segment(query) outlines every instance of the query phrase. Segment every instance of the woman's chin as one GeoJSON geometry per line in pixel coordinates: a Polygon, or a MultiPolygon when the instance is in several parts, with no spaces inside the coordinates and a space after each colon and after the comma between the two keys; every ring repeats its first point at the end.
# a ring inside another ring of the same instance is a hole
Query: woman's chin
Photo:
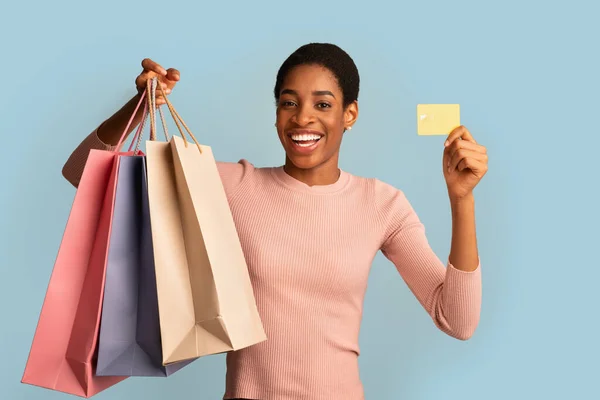
{"type": "Polygon", "coordinates": [[[316,157],[316,155],[312,155],[300,156],[291,152],[286,153],[288,161],[294,166],[299,169],[312,169],[318,166],[323,162],[320,159],[320,157],[316,157]]]}

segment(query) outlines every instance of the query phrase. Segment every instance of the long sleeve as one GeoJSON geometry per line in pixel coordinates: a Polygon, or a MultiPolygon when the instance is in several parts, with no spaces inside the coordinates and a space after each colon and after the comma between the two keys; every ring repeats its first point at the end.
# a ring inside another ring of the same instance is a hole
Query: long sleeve
{"type": "Polygon", "coordinates": [[[394,265],[412,292],[431,317],[438,328],[452,337],[462,340],[468,340],[474,333],[480,320],[481,301],[482,295],[480,265],[472,272],[461,271],[448,262],[445,266],[431,248],[425,234],[425,229],[411,205],[402,192],[386,184],[380,183],[376,189],[377,208],[381,222],[386,227],[381,251],[394,265]]]}

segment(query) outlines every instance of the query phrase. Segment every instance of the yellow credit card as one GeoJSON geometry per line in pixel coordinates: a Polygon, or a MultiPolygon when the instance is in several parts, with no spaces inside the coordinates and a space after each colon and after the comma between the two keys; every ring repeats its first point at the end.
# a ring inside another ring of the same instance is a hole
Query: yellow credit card
{"type": "Polygon", "coordinates": [[[459,104],[417,104],[417,127],[418,135],[447,135],[454,129],[460,125],[460,108],[459,104]]]}

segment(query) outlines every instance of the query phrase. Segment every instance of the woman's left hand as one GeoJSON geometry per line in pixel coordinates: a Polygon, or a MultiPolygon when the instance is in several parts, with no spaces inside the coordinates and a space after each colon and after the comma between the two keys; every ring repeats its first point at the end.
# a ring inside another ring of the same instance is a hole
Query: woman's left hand
{"type": "Polygon", "coordinates": [[[447,184],[449,195],[451,201],[459,201],[471,195],[473,190],[487,172],[488,168],[488,160],[487,151],[485,147],[477,143],[469,131],[463,126],[459,126],[450,133],[445,144],[445,149],[443,155],[443,166],[444,176],[447,184]]]}

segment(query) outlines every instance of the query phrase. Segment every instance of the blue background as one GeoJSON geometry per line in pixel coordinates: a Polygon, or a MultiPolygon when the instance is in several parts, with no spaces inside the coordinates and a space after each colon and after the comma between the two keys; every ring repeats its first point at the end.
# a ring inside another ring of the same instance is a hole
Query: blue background
{"type": "MultiPolygon", "coordinates": [[[[598,313],[599,171],[598,167],[600,90],[598,46],[600,5],[592,1],[479,1],[341,2],[177,2],[105,1],[2,2],[2,37],[0,113],[4,146],[0,163],[0,251],[2,274],[0,281],[0,397],[9,400],[62,399],[68,396],[19,383],[44,295],[75,191],[61,176],[61,167],[72,150],[86,135],[134,94],[133,83],[144,57],[151,57],[166,67],[179,67],[183,79],[170,98],[190,127],[223,160],[248,159],[258,166],[281,165],[284,155],[274,131],[273,85],[278,66],[297,46],[314,41],[334,42],[347,50],[356,61],[362,77],[359,121],[343,142],[341,167],[354,174],[377,177],[404,190],[425,224],[432,247],[445,260],[450,242],[450,218],[446,190],[441,171],[442,137],[416,136],[416,104],[421,103],[460,103],[463,122],[490,153],[490,170],[476,191],[479,244],[483,266],[484,295],[481,322],[473,339],[462,343],[438,332],[389,262],[379,255],[374,264],[366,299],[360,361],[367,399],[598,399],[593,379],[599,375],[598,313]]],[[[224,384],[224,357],[216,356],[202,359],[168,379],[130,379],[95,397],[99,400],[220,399],[224,384]]]]}

